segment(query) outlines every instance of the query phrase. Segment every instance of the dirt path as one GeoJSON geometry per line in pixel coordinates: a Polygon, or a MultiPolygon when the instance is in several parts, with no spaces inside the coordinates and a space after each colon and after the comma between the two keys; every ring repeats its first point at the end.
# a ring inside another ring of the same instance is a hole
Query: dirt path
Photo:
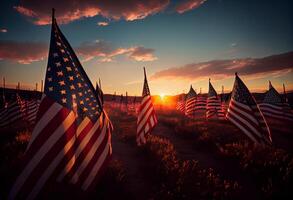
{"type": "Polygon", "coordinates": [[[148,194],[151,194],[152,185],[144,171],[146,167],[147,162],[145,158],[141,156],[136,146],[124,142],[118,139],[118,135],[114,133],[112,137],[113,153],[113,159],[116,159],[122,161],[125,168],[125,188],[132,198],[133,199],[148,199],[148,194]]]}
{"type": "Polygon", "coordinates": [[[188,140],[177,136],[172,128],[165,126],[159,122],[157,126],[154,130],[153,134],[156,135],[168,138],[173,144],[177,152],[178,158],[185,160],[191,159],[198,160],[199,164],[202,168],[212,168],[222,177],[226,179],[238,181],[243,187],[243,195],[238,199],[260,199],[259,192],[255,186],[251,178],[244,175],[242,171],[230,165],[230,163],[217,157],[211,153],[199,151],[194,148],[193,140],[188,140]]]}

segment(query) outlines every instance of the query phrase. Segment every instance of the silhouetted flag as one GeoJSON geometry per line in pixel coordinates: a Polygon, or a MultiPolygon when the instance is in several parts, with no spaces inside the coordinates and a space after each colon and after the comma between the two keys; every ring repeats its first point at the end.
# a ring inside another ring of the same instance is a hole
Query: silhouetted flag
{"type": "Polygon", "coordinates": [[[269,90],[267,91],[265,96],[263,102],[259,104],[259,106],[261,110],[265,117],[268,117],[280,120],[286,120],[293,121],[293,115],[288,108],[286,102],[283,101],[281,96],[272,85],[270,81],[269,82],[269,90]]]}
{"type": "Polygon", "coordinates": [[[227,118],[235,125],[245,133],[250,139],[256,143],[264,143],[269,144],[272,142],[271,135],[269,128],[264,118],[262,113],[258,107],[256,102],[254,98],[251,94],[248,89],[236,73],[235,81],[234,84],[231,98],[227,114],[227,118]]]}
{"type": "Polygon", "coordinates": [[[136,141],[139,146],[146,143],[146,135],[150,133],[157,123],[157,118],[154,109],[150,92],[148,84],[145,69],[144,67],[144,83],[142,96],[142,100],[138,111],[137,128],[137,134],[136,141]]]}
{"type": "Polygon", "coordinates": [[[23,120],[22,103],[22,101],[18,94],[16,94],[16,99],[14,100],[10,103],[5,103],[5,107],[0,110],[0,128],[3,128],[13,126],[17,123],[23,120]]]}
{"type": "Polygon", "coordinates": [[[100,84],[96,83],[96,92],[99,94],[97,95],[100,99],[101,104],[102,102],[102,106],[104,104],[103,93],[101,86],[101,82],[99,78],[99,83],[100,84]]]}
{"type": "Polygon", "coordinates": [[[112,152],[111,143],[111,133],[112,127],[95,90],[69,43],[61,32],[54,17],[52,17],[52,23],[51,38],[44,94],[41,101],[36,124],[25,154],[23,170],[18,177],[10,193],[10,199],[21,198],[34,199],[49,181],[67,181],[78,186],[83,190],[88,190],[93,184],[108,160],[112,152]]]}
{"type": "Polygon", "coordinates": [[[191,85],[190,89],[186,96],[185,110],[185,114],[190,117],[194,117],[195,108],[196,102],[196,95],[197,97],[196,93],[193,88],[192,85],[191,85]]]}
{"type": "Polygon", "coordinates": [[[225,119],[224,112],[223,112],[220,98],[217,94],[217,93],[211,83],[209,78],[209,88],[207,101],[206,112],[206,118],[208,119],[212,118],[225,119]]]}

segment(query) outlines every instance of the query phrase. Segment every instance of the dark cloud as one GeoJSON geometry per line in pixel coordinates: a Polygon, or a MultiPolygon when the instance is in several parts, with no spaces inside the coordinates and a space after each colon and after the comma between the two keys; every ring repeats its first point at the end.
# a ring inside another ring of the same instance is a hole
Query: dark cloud
{"type": "MultiPolygon", "coordinates": [[[[114,47],[114,45],[110,43],[102,41],[98,41],[92,42],[87,42],[83,43],[74,49],[75,49],[77,53],[82,59],[82,61],[88,61],[93,59],[97,59],[101,62],[110,62],[114,60],[116,56],[123,55],[129,59],[143,62],[148,61],[152,61],[157,59],[154,55],[154,49],[146,48],[141,46],[137,46],[124,48],[120,47],[121,48],[114,47]]],[[[0,60],[8,60],[16,62],[23,64],[29,64],[33,62],[42,60],[47,57],[48,53],[48,45],[44,43],[32,42],[3,41],[0,41],[0,60]]]]}
{"type": "Polygon", "coordinates": [[[130,55],[129,53],[129,58],[130,58],[137,61],[152,61],[157,60],[157,56],[156,58],[153,53],[154,53],[155,50],[154,49],[146,48],[140,46],[138,47],[131,48],[130,55]]]}
{"type": "Polygon", "coordinates": [[[181,1],[176,7],[176,11],[181,14],[183,13],[191,10],[197,8],[203,4],[206,0],[183,0],[185,1],[181,1]]]}
{"type": "Polygon", "coordinates": [[[50,0],[45,1],[35,0],[21,0],[19,4],[15,8],[18,12],[26,16],[33,18],[33,23],[40,25],[45,25],[51,23],[51,8],[55,7],[56,11],[56,15],[60,23],[67,23],[81,18],[88,17],[93,17],[97,15],[100,15],[106,18],[117,20],[122,19],[129,21],[131,21],[144,18],[162,11],[169,5],[169,0],[121,0],[117,1],[109,0],[61,0],[50,0]]]}
{"type": "Polygon", "coordinates": [[[48,47],[45,43],[31,42],[26,42],[6,41],[0,41],[0,59],[3,60],[8,60],[17,62],[23,64],[29,64],[32,62],[43,60],[47,55],[47,51],[48,47]]]}
{"type": "Polygon", "coordinates": [[[289,52],[281,54],[270,56],[262,58],[249,58],[229,60],[215,60],[206,62],[196,63],[192,63],[181,67],[171,68],[156,73],[150,78],[154,79],[167,78],[172,78],[195,79],[199,79],[208,77],[212,77],[220,79],[231,76],[236,72],[242,75],[248,75],[254,77],[262,75],[271,74],[278,75],[278,73],[291,72],[293,69],[293,52],[289,52]]]}
{"type": "Polygon", "coordinates": [[[90,60],[94,58],[100,57],[99,61],[104,62],[112,62],[115,57],[120,55],[124,55],[130,59],[132,60],[139,61],[152,61],[157,59],[154,55],[154,49],[147,48],[140,46],[124,48],[114,48],[112,44],[102,41],[94,41],[96,42],[84,43],[77,48],[77,52],[85,58],[85,60],[90,60]]]}

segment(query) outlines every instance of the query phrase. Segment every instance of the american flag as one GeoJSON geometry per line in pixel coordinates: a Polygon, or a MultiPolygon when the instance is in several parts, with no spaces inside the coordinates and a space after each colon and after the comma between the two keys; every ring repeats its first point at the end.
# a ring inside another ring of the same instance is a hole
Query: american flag
{"type": "Polygon", "coordinates": [[[225,119],[225,117],[224,112],[223,112],[220,98],[217,94],[209,79],[209,88],[207,101],[206,112],[206,117],[207,119],[216,118],[221,119],[225,119]]]}
{"type": "Polygon", "coordinates": [[[269,90],[267,91],[263,101],[259,105],[260,108],[265,117],[274,118],[274,119],[283,120],[293,121],[293,115],[290,110],[290,107],[288,110],[288,104],[286,104],[279,93],[277,91],[272,85],[270,81],[269,82],[269,90]]]}
{"type": "Polygon", "coordinates": [[[109,159],[112,152],[111,141],[111,135],[112,127],[106,113],[103,109],[102,104],[99,97],[70,45],[60,30],[53,14],[52,21],[51,38],[44,93],[42,97],[37,117],[37,121],[25,154],[23,170],[16,180],[10,192],[9,199],[21,198],[34,199],[45,188],[46,184],[51,184],[55,181],[67,181],[78,186],[83,190],[87,190],[92,187],[109,159]]]}
{"type": "Polygon", "coordinates": [[[201,118],[205,118],[206,116],[206,107],[207,97],[201,93],[201,87],[200,89],[200,93],[197,95],[196,100],[194,112],[194,117],[201,118]]]}
{"type": "Polygon", "coordinates": [[[98,94],[99,99],[100,97],[100,103],[101,101],[103,105],[104,104],[103,93],[101,86],[101,82],[99,78],[99,83],[100,84],[96,83],[96,91],[98,94]]]}
{"type": "Polygon", "coordinates": [[[21,112],[24,120],[30,125],[34,125],[35,123],[36,118],[40,102],[40,100],[38,99],[32,99],[30,100],[21,100],[21,112]]]}
{"type": "Polygon", "coordinates": [[[6,102],[5,101],[4,106],[0,111],[0,128],[3,128],[10,127],[19,122],[22,120],[23,120],[22,105],[21,100],[18,94],[16,94],[16,98],[10,102],[6,102]]]}
{"type": "Polygon", "coordinates": [[[230,102],[228,110],[226,117],[229,120],[248,136],[252,141],[256,143],[269,144],[272,142],[271,135],[269,128],[262,113],[259,108],[254,98],[251,94],[248,89],[236,73],[236,75],[232,93],[230,102]]]}
{"type": "Polygon", "coordinates": [[[185,115],[189,117],[194,117],[195,108],[196,100],[197,95],[192,86],[193,85],[191,85],[190,89],[186,96],[185,111],[185,115]]]}
{"type": "Polygon", "coordinates": [[[183,113],[185,113],[185,96],[186,98],[185,94],[184,94],[180,96],[176,106],[176,109],[183,113]]]}
{"type": "Polygon", "coordinates": [[[150,133],[157,123],[157,118],[155,113],[149,88],[146,75],[145,68],[144,69],[144,83],[142,95],[142,100],[138,110],[137,127],[137,134],[136,141],[138,146],[139,146],[146,143],[146,138],[144,137],[150,133]]]}

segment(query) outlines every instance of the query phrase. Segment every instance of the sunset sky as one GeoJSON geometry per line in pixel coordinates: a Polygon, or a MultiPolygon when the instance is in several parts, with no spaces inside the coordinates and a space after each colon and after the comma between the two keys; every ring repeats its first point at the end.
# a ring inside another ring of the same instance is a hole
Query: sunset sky
{"type": "Polygon", "coordinates": [[[265,91],[268,87],[268,79],[281,92],[282,83],[286,84],[288,90],[293,90],[293,2],[289,0],[163,0],[122,0],[118,1],[54,0],[50,1],[28,0],[17,1],[11,0],[1,0],[0,8],[0,76],[6,78],[7,85],[14,88],[19,80],[23,87],[33,89],[35,84],[45,77],[50,38],[51,22],[51,8],[55,7],[57,21],[61,29],[74,49],[90,79],[94,83],[101,77],[103,93],[123,93],[127,92],[131,95],[140,95],[142,91],[143,79],[143,65],[147,70],[151,94],[167,94],[172,95],[188,91],[191,83],[198,93],[201,87],[203,92],[207,92],[208,86],[208,78],[211,78],[214,87],[219,92],[223,84],[227,93],[233,85],[235,71],[237,71],[251,91],[265,91]]]}

